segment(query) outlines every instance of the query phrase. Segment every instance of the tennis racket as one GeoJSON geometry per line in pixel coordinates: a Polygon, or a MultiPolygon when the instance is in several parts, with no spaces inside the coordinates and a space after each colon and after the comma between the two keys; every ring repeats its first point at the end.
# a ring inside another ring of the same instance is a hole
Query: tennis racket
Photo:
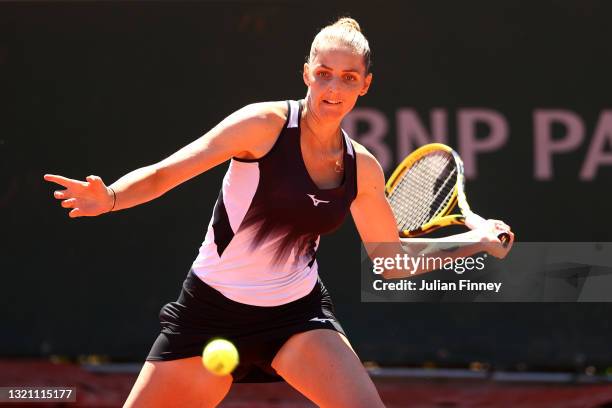
{"type": "MultiPolygon", "coordinates": [[[[487,221],[473,212],[468,204],[465,193],[465,181],[463,163],[459,155],[451,147],[438,143],[433,143],[422,146],[406,157],[393,173],[386,184],[386,195],[396,219],[400,237],[408,238],[428,233],[449,225],[464,225],[471,229],[475,229],[487,221]],[[449,214],[458,205],[460,214],[449,214]]],[[[510,240],[509,234],[504,232],[497,236],[506,247],[510,240]]]]}

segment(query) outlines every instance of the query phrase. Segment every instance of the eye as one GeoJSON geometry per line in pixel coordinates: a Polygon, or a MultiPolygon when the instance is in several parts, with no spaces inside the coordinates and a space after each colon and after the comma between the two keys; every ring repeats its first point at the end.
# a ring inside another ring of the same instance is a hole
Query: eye
{"type": "Polygon", "coordinates": [[[348,81],[355,81],[358,79],[353,75],[348,74],[344,76],[344,79],[348,81]]]}
{"type": "Polygon", "coordinates": [[[330,76],[329,72],[325,71],[318,71],[316,75],[319,77],[324,78],[328,78],[330,76]]]}

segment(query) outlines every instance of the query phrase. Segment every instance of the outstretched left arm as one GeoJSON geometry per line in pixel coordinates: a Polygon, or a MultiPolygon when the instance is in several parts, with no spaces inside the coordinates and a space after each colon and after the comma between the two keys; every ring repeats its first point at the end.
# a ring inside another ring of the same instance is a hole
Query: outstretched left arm
{"type": "MultiPolygon", "coordinates": [[[[398,233],[395,218],[385,195],[385,184],[383,171],[376,159],[364,148],[357,144],[356,149],[357,155],[358,183],[358,194],[351,206],[351,213],[361,238],[369,254],[370,258],[390,256],[400,253],[407,252],[413,255],[424,253],[435,256],[434,251],[440,251],[440,242],[452,242],[452,253],[447,248],[442,255],[446,257],[457,258],[469,256],[479,252],[485,251],[499,258],[503,258],[511,248],[511,243],[504,248],[497,237],[498,233],[495,229],[499,222],[493,221],[489,223],[484,227],[448,237],[439,239],[416,238],[400,239],[398,233]]],[[[411,273],[404,270],[387,270],[382,276],[387,279],[408,277],[430,271],[423,269],[411,273]]],[[[514,237],[511,232],[511,242],[514,237]]]]}

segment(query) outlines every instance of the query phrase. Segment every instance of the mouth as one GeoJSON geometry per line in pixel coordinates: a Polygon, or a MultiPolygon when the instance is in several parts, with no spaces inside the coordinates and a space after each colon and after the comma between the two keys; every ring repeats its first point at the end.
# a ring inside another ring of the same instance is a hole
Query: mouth
{"type": "Polygon", "coordinates": [[[326,104],[333,105],[337,105],[341,104],[341,101],[330,99],[325,99],[322,101],[326,104]]]}

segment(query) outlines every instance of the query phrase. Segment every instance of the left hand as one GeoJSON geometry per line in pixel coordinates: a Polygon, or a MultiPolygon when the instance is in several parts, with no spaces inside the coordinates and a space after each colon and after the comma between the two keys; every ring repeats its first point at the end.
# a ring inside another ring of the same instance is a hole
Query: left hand
{"type": "Polygon", "coordinates": [[[487,218],[486,223],[493,231],[506,232],[508,232],[512,229],[507,224],[500,220],[492,219],[488,219],[487,218]]]}
{"type": "Polygon", "coordinates": [[[485,247],[485,251],[491,255],[501,259],[507,255],[513,245],[514,239],[514,235],[509,226],[502,221],[493,219],[488,219],[486,222],[479,225],[477,229],[473,230],[478,236],[480,241],[485,247]],[[509,236],[509,241],[503,244],[498,237],[503,233],[505,233],[509,236]]]}

